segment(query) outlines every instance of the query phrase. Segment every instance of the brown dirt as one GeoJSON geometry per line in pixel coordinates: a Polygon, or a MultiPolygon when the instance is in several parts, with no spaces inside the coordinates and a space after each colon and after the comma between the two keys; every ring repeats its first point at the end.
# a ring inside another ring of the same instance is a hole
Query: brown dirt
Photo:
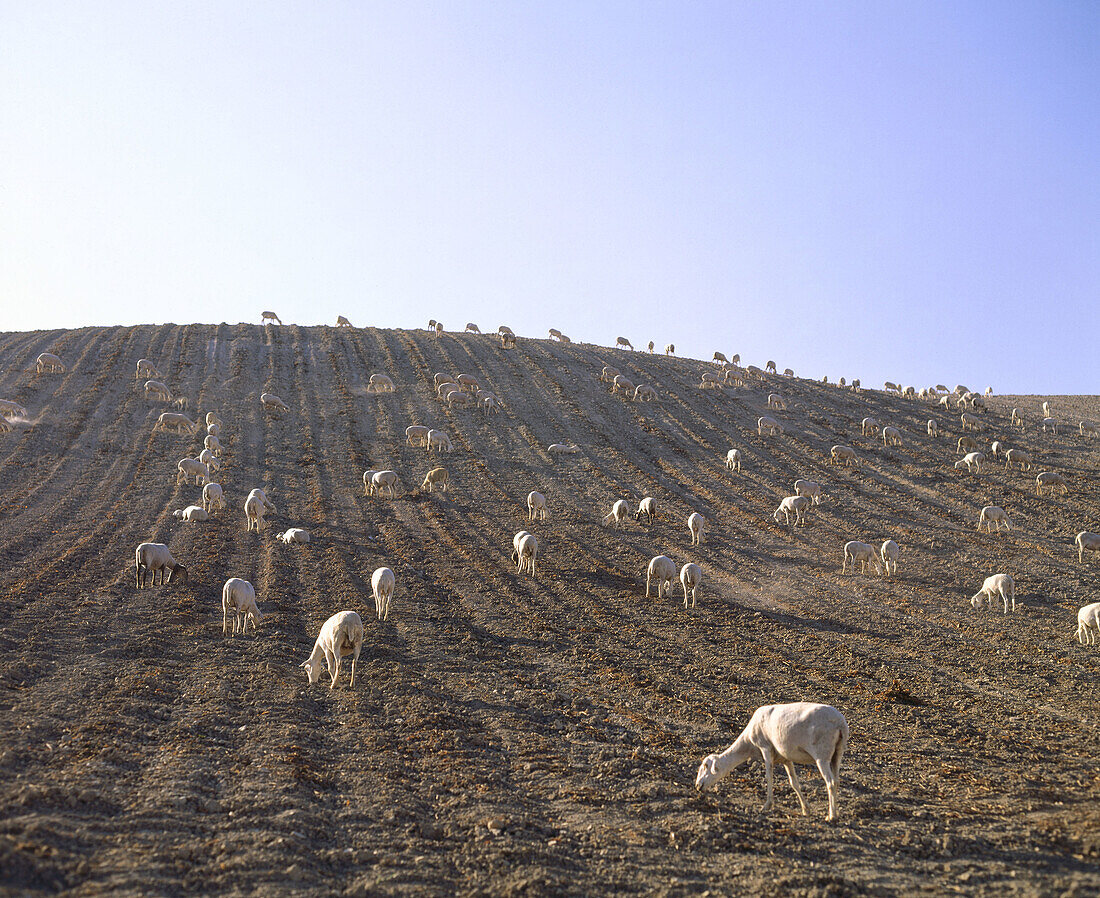
{"type": "MultiPolygon", "coordinates": [[[[12,894],[689,894],[828,895],[936,893],[1086,895],[1100,892],[1099,653],[1073,641],[1076,607],[1095,598],[1097,560],[1079,567],[1071,540],[1078,529],[1099,530],[1100,440],[1036,432],[1038,398],[995,399],[984,440],[1002,436],[1070,477],[1069,496],[1035,497],[1032,474],[992,466],[973,477],[953,471],[957,416],[914,402],[781,377],[748,389],[699,390],[700,362],[528,340],[505,352],[494,337],[226,324],[89,329],[0,335],[0,395],[27,406],[31,419],[0,439],[0,891],[12,894]],[[824,788],[814,772],[802,775],[812,816],[803,819],[785,779],[777,779],[777,809],[762,815],[762,767],[742,768],[715,793],[695,794],[692,781],[700,758],[729,744],[758,704],[809,699],[838,705],[852,725],[837,824],[824,822],[824,788]],[[162,406],[144,400],[133,370],[138,357],[152,358],[176,393],[225,418],[223,483],[232,508],[208,524],[182,525],[170,512],[198,499],[198,487],[175,485],[174,464],[202,440],[150,433],[162,406]],[[323,620],[342,607],[360,611],[368,634],[355,688],[308,687],[300,667],[323,620]],[[645,563],[657,553],[702,564],[706,577],[699,609],[643,596],[645,563]],[[478,375],[507,406],[491,424],[471,410],[446,410],[432,397],[431,378],[437,370],[478,375]],[[418,484],[434,460],[403,442],[410,423],[441,425],[455,438],[449,494],[420,495],[418,484]],[[230,575],[253,581],[266,616],[256,638],[222,638],[219,590],[230,575]],[[142,540],[166,541],[191,572],[191,585],[134,589],[133,548],[142,540]],[[892,537],[903,546],[897,580],[840,574],[842,542],[892,537]],[[773,524],[770,514],[798,476],[821,480],[829,498],[797,532],[773,524]],[[967,601],[989,572],[1014,574],[1023,610],[974,613],[967,601]],[[661,390],[660,402],[636,405],[612,396],[595,378],[605,361],[661,390]],[[598,524],[615,498],[657,497],[660,519],[615,531],[598,524]],[[531,528],[541,540],[538,579],[517,576],[508,559],[513,532],[531,528]],[[361,471],[382,466],[399,470],[407,492],[395,502],[362,497],[361,471]],[[261,535],[244,532],[243,495],[267,484],[279,509],[261,535]],[[784,437],[759,439],[754,422],[777,383],[790,400],[784,437]],[[375,621],[368,578],[385,563],[399,579],[391,622],[375,621]],[[903,428],[906,445],[889,449],[857,432],[864,414],[903,428]],[[979,507],[1004,504],[1017,528],[1005,535],[975,533],[979,507]],[[867,460],[861,471],[827,465],[830,445],[852,443],[867,460]],[[63,376],[26,373],[41,350],[56,351],[70,366],[63,376]],[[531,488],[548,495],[551,520],[530,526],[523,501],[531,488]],[[684,520],[695,509],[711,522],[706,544],[692,549],[684,520]],[[290,525],[312,530],[312,545],[284,547],[273,536],[290,525]],[[292,408],[283,418],[264,416],[257,398],[266,388],[292,408]],[[394,377],[396,394],[368,395],[364,385],[375,370],[394,377]],[[1031,415],[1028,431],[1009,436],[1006,411],[1018,403],[1031,415]],[[581,454],[551,459],[544,448],[559,439],[579,443],[581,454]],[[731,476],[722,461],[732,445],[745,453],[744,473],[731,476]],[[923,435],[930,416],[952,437],[923,435]]],[[[1059,418],[1100,417],[1097,397],[1054,397],[1059,418]]]]}

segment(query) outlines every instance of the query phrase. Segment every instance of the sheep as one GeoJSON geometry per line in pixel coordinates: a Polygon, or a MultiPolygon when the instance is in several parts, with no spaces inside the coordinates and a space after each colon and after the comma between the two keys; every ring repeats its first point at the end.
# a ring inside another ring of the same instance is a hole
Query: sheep
{"type": "Polygon", "coordinates": [[[655,349],[655,344],[653,340],[648,341],[648,349],[649,353],[653,353],[655,349]]]}
{"type": "Polygon", "coordinates": [[[518,339],[512,334],[505,334],[500,334],[501,345],[503,349],[515,348],[518,339]]]}
{"type": "Polygon", "coordinates": [[[791,514],[794,514],[796,525],[804,526],[806,510],[812,504],[812,500],[804,496],[797,495],[785,497],[781,502],[779,506],[773,514],[774,520],[778,525],[780,514],[784,515],[786,526],[791,527],[791,514]]]}
{"type": "Polygon", "coordinates": [[[933,437],[938,437],[938,426],[937,422],[933,419],[929,419],[927,422],[927,430],[928,436],[933,437]]]}
{"type": "Polygon", "coordinates": [[[500,407],[500,400],[494,395],[490,393],[483,396],[479,401],[480,406],[483,412],[487,417],[498,412],[500,407]]]}
{"type": "Polygon", "coordinates": [[[468,406],[473,400],[471,394],[465,392],[457,388],[448,392],[444,398],[445,401],[450,408],[456,405],[468,406]]]}
{"type": "Polygon", "coordinates": [[[944,396],[939,399],[938,404],[946,409],[950,407],[950,396],[944,396]]]}
{"type": "Polygon", "coordinates": [[[1018,408],[1013,408],[1012,410],[1010,424],[1012,426],[1017,426],[1023,429],[1024,425],[1024,419],[1018,408]]]}
{"type": "Polygon", "coordinates": [[[728,364],[728,359],[723,353],[719,351],[715,351],[711,360],[717,364],[728,364]]]}
{"type": "Polygon", "coordinates": [[[833,706],[805,702],[761,706],[755,711],[748,724],[732,745],[723,752],[706,756],[700,765],[695,782],[696,789],[700,791],[719,782],[744,762],[761,757],[764,763],[767,795],[763,810],[770,811],[774,804],[774,765],[777,761],[785,767],[790,782],[800,803],[803,815],[808,817],[808,807],[801,790],[794,764],[814,764],[822,775],[828,795],[827,821],[836,820],[840,768],[849,737],[849,727],[842,713],[833,706]]]}
{"type": "Polygon", "coordinates": [[[533,578],[536,573],[536,562],[538,550],[538,542],[536,537],[528,532],[521,532],[514,541],[514,549],[512,555],[512,561],[517,564],[518,573],[522,573],[527,569],[533,578]]]}
{"type": "Polygon", "coordinates": [[[173,512],[173,516],[179,518],[188,523],[205,521],[209,519],[209,515],[207,511],[204,507],[196,505],[190,505],[183,509],[178,509],[173,512]]]}
{"type": "Polygon", "coordinates": [[[1049,401],[1043,401],[1042,406],[1042,412],[1045,418],[1051,416],[1051,407],[1049,401]]]}
{"type": "Polygon", "coordinates": [[[703,542],[705,535],[705,518],[697,512],[693,512],[687,519],[687,524],[691,538],[691,545],[698,545],[703,542]]]}
{"type": "Polygon", "coordinates": [[[1092,421],[1081,421],[1079,424],[1079,432],[1081,436],[1090,435],[1088,436],[1095,437],[1098,433],[1098,428],[1092,421]]]}
{"type": "Polygon", "coordinates": [[[184,483],[189,482],[192,477],[196,485],[203,485],[209,481],[210,472],[209,467],[198,459],[190,458],[184,458],[179,461],[177,465],[177,483],[184,483]]]}
{"type": "Polygon", "coordinates": [[[633,347],[630,341],[626,338],[621,336],[616,338],[616,348],[623,348],[633,350],[633,347]]]}
{"type": "Polygon", "coordinates": [[[1083,556],[1086,551],[1096,552],[1100,552],[1100,534],[1082,531],[1075,536],[1075,543],[1078,549],[1079,557],[1079,563],[1083,563],[1083,556]]]}
{"type": "Polygon", "coordinates": [[[255,590],[251,583],[239,578],[230,578],[224,583],[222,593],[223,619],[223,635],[229,636],[229,614],[233,613],[233,636],[240,632],[242,636],[247,634],[247,621],[252,620],[254,634],[263,615],[258,607],[255,590]]]}
{"type": "Polygon", "coordinates": [[[810,499],[814,505],[821,505],[821,487],[819,483],[804,479],[799,479],[794,482],[793,488],[796,496],[803,496],[810,499]]]}
{"type": "Polygon", "coordinates": [[[212,423],[207,425],[207,431],[208,435],[211,435],[216,437],[220,436],[220,425],[217,423],[212,423]]]}
{"type": "Polygon", "coordinates": [[[28,417],[28,412],[26,408],[11,400],[0,399],[0,415],[6,418],[23,417],[28,417]]]}
{"type": "Polygon", "coordinates": [[[437,321],[435,324],[435,334],[440,335],[444,333],[444,327],[441,321],[437,321]]]}
{"type": "Polygon", "coordinates": [[[153,586],[157,585],[157,574],[159,571],[161,585],[171,582],[180,577],[186,586],[189,580],[186,568],[175,560],[165,544],[145,542],[139,545],[135,553],[135,576],[137,588],[143,588],[150,579],[153,586]]]}
{"type": "Polygon", "coordinates": [[[290,411],[289,406],[280,398],[272,393],[265,392],[261,394],[260,400],[264,407],[265,411],[281,412],[290,411]]]}
{"type": "Polygon", "coordinates": [[[612,393],[621,392],[628,397],[634,393],[636,389],[636,385],[628,378],[620,374],[614,378],[612,386],[612,393]]]}
{"type": "Polygon", "coordinates": [[[971,605],[976,610],[980,610],[984,597],[988,608],[992,610],[994,597],[998,594],[1003,601],[1004,613],[1008,613],[1011,603],[1011,610],[1015,611],[1015,591],[1013,578],[1007,574],[996,574],[986,578],[980,591],[971,597],[971,605]]]}
{"type": "Polygon", "coordinates": [[[204,448],[199,454],[198,459],[212,471],[217,470],[220,466],[218,459],[210,449],[204,448]]]}
{"type": "Polygon", "coordinates": [[[979,444],[974,438],[967,435],[962,435],[957,442],[957,453],[961,454],[964,449],[968,451],[973,451],[979,449],[979,444]]]}
{"type": "Polygon", "coordinates": [[[982,427],[980,420],[974,416],[968,413],[963,413],[960,417],[962,428],[965,431],[969,430],[980,431],[982,427]]]}
{"type": "Polygon", "coordinates": [[[277,535],[276,539],[282,542],[286,545],[295,544],[307,544],[311,542],[311,535],[309,531],[301,528],[290,528],[282,533],[277,535]]]}
{"type": "Polygon", "coordinates": [[[547,451],[549,455],[572,454],[577,454],[580,450],[575,444],[553,443],[548,446],[547,451]]]}
{"type": "Polygon", "coordinates": [[[370,376],[366,390],[370,393],[390,393],[395,392],[395,385],[392,379],[387,375],[383,373],[374,373],[370,376]]]}
{"type": "Polygon", "coordinates": [[[893,426],[888,426],[883,427],[882,432],[884,442],[884,446],[898,446],[902,445],[902,440],[900,430],[893,426]]]}
{"type": "Polygon", "coordinates": [[[865,417],[861,423],[861,435],[866,436],[872,436],[876,434],[879,426],[878,421],[872,417],[865,417]]]}
{"type": "Polygon", "coordinates": [[[674,344],[666,344],[665,351],[666,356],[675,355],[675,348],[674,344]]]}
{"type": "Polygon", "coordinates": [[[220,457],[223,451],[223,449],[217,436],[209,434],[204,438],[204,450],[211,452],[215,457],[220,457]]]}
{"type": "Polygon", "coordinates": [[[651,559],[647,567],[646,586],[646,597],[650,596],[650,584],[655,581],[657,588],[657,598],[662,598],[666,591],[670,592],[673,580],[676,576],[676,568],[671,559],[664,555],[660,555],[651,559]]]}
{"type": "Polygon", "coordinates": [[[206,414],[205,420],[207,425],[220,425],[223,423],[216,412],[211,411],[206,414]]]}
{"type": "Polygon", "coordinates": [[[912,386],[905,386],[902,391],[901,395],[906,398],[915,399],[917,395],[915,388],[912,386]]]}
{"type": "Polygon", "coordinates": [[[445,400],[447,395],[453,391],[457,391],[461,389],[457,383],[457,382],[451,379],[446,379],[442,382],[436,385],[437,399],[445,400]]]}
{"type": "Polygon", "coordinates": [[[172,402],[173,406],[181,411],[185,411],[189,405],[189,400],[185,397],[176,397],[172,402]]]}
{"type": "Polygon", "coordinates": [[[762,416],[757,420],[758,435],[768,435],[773,436],[783,434],[784,430],[781,424],[773,418],[768,416],[762,416]]]}
{"type": "Polygon", "coordinates": [[[144,385],[144,394],[146,398],[151,398],[160,400],[166,402],[170,402],[172,397],[169,388],[162,382],[155,380],[147,380],[144,385]]]}
{"type": "Polygon", "coordinates": [[[701,376],[700,387],[701,389],[705,389],[709,387],[713,389],[718,388],[720,383],[718,375],[712,372],[703,372],[701,376]]]}
{"type": "Polygon", "coordinates": [[[604,366],[599,379],[604,382],[613,382],[614,378],[621,373],[618,369],[611,366],[604,366]]]}
{"type": "Polygon", "coordinates": [[[1031,457],[1025,450],[1019,449],[1010,449],[1005,452],[1005,468],[1006,472],[1013,462],[1020,464],[1021,470],[1031,470],[1033,465],[1031,457]]]}
{"type": "Polygon", "coordinates": [[[339,315],[337,319],[336,326],[339,327],[351,327],[353,326],[349,320],[343,315],[339,315]]]}
{"type": "Polygon", "coordinates": [[[434,375],[433,384],[433,388],[437,390],[441,384],[449,382],[454,382],[454,377],[449,374],[439,372],[434,375]]]}
{"type": "Polygon", "coordinates": [[[435,330],[438,322],[434,319],[430,319],[428,323],[428,330],[435,330]]]}
{"type": "Polygon", "coordinates": [[[369,493],[373,495],[376,490],[380,495],[384,497],[388,494],[390,498],[396,499],[397,495],[397,488],[399,484],[399,477],[396,471],[389,470],[375,471],[371,478],[369,493]]]}
{"type": "Polygon", "coordinates": [[[973,411],[979,411],[986,412],[986,406],[984,398],[977,394],[970,394],[969,399],[970,406],[973,411]]]}
{"type": "Polygon", "coordinates": [[[985,460],[985,455],[981,452],[975,451],[967,454],[960,460],[955,462],[954,468],[961,471],[964,466],[969,473],[980,473],[980,463],[985,460]]]}
{"type": "Polygon", "coordinates": [[[943,384],[937,384],[935,388],[936,391],[942,393],[948,393],[948,387],[943,384]]]}
{"type": "Polygon", "coordinates": [[[689,590],[691,597],[691,607],[696,608],[697,594],[701,586],[702,578],[702,568],[697,564],[688,562],[684,565],[680,572],[680,581],[684,591],[684,609],[688,608],[688,596],[689,590]]]}
{"type": "Polygon", "coordinates": [[[740,472],[742,463],[742,452],[735,448],[728,450],[725,462],[727,468],[732,471],[735,470],[740,472]]]}
{"type": "Polygon", "coordinates": [[[310,657],[299,666],[305,668],[310,685],[316,683],[320,675],[322,658],[331,676],[330,689],[333,689],[340,673],[341,658],[348,655],[352,656],[350,686],[354,686],[356,666],[364,640],[364,628],[360,617],[355,611],[340,611],[330,617],[321,628],[310,657]]]}
{"type": "Polygon", "coordinates": [[[427,438],[430,428],[423,425],[410,425],[406,430],[406,443],[411,446],[417,446],[426,445],[427,438]]]}
{"type": "Polygon", "coordinates": [[[10,433],[13,429],[12,424],[8,421],[6,417],[0,416],[0,433],[10,433]]]}
{"type": "Polygon", "coordinates": [[[954,394],[962,395],[970,392],[969,388],[964,385],[957,384],[954,389],[954,394]]]}
{"type": "Polygon", "coordinates": [[[1045,417],[1042,422],[1042,428],[1044,433],[1047,432],[1048,428],[1057,436],[1057,421],[1052,417],[1045,417]]]}
{"type": "Polygon", "coordinates": [[[428,431],[425,444],[428,452],[437,451],[450,453],[454,451],[454,446],[449,436],[446,432],[432,429],[428,431]]]}
{"type": "Polygon", "coordinates": [[[202,505],[208,512],[213,510],[224,509],[226,506],[223,490],[220,484],[213,482],[209,482],[203,486],[202,497],[202,505]]]}
{"type": "Polygon", "coordinates": [[[475,394],[481,390],[481,384],[475,376],[468,374],[459,374],[457,380],[459,386],[475,394]]]}
{"type": "Polygon", "coordinates": [[[775,393],[770,393],[767,399],[767,407],[773,409],[782,410],[786,410],[787,406],[786,402],[782,396],[775,393]]]}
{"type": "Polygon", "coordinates": [[[160,373],[149,359],[144,358],[137,360],[136,367],[136,379],[154,377],[161,377],[160,373]]]}
{"type": "Polygon", "coordinates": [[[1006,530],[1010,531],[1011,527],[1007,514],[1002,507],[990,505],[982,508],[980,514],[977,530],[980,532],[983,524],[986,524],[986,532],[990,532],[994,524],[998,533],[1003,522],[1006,530]]]}
{"type": "Polygon", "coordinates": [[[1042,487],[1050,487],[1052,497],[1056,488],[1061,488],[1063,494],[1068,493],[1068,487],[1062,474],[1055,472],[1041,472],[1036,477],[1036,494],[1040,496],[1042,487]]]}
{"type": "Polygon", "coordinates": [[[274,321],[281,325],[282,323],[278,315],[272,311],[263,311],[261,318],[263,325],[270,321],[274,321]]]}
{"type": "Polygon", "coordinates": [[[498,334],[511,336],[515,338],[515,335],[511,328],[506,325],[500,325],[497,330],[498,334]]]}
{"type": "Polygon", "coordinates": [[[845,466],[861,466],[860,458],[852,447],[844,445],[836,445],[831,448],[830,453],[832,463],[839,464],[843,462],[845,466]]]}
{"type": "Polygon", "coordinates": [[[994,458],[996,458],[1000,452],[1006,448],[1001,441],[993,441],[991,445],[991,453],[994,458]]]}
{"type": "Polygon", "coordinates": [[[730,365],[735,367],[740,365],[740,361],[741,361],[739,353],[733,355],[730,359],[730,365]]]}
{"type": "Polygon", "coordinates": [[[617,529],[620,529],[623,522],[625,522],[629,513],[629,507],[626,499],[617,499],[613,505],[611,512],[603,518],[603,524],[608,524],[613,523],[617,529]]]}
{"type": "Polygon", "coordinates": [[[446,492],[448,488],[448,473],[446,469],[442,467],[436,467],[429,470],[426,474],[421,486],[421,491],[426,490],[432,493],[437,485],[442,491],[446,492]]]}
{"type": "Polygon", "coordinates": [[[560,330],[553,328],[549,328],[548,333],[550,339],[560,338],[561,334],[560,330]]]}
{"type": "Polygon", "coordinates": [[[265,513],[269,511],[277,513],[275,505],[271,503],[263,489],[258,488],[251,491],[245,501],[244,506],[247,524],[247,532],[254,530],[258,533],[261,529],[265,513]]]}
{"type": "Polygon", "coordinates": [[[1077,637],[1081,645],[1092,645],[1096,644],[1100,635],[1100,601],[1081,607],[1078,613],[1077,637]]]}
{"type": "Polygon", "coordinates": [[[559,342],[563,343],[568,344],[572,342],[571,338],[567,335],[563,333],[559,338],[559,342]]]}
{"type": "Polygon", "coordinates": [[[464,332],[468,333],[481,334],[481,332],[477,324],[471,322],[467,322],[464,332]]]}
{"type": "Polygon", "coordinates": [[[377,470],[373,469],[369,469],[364,472],[362,479],[364,486],[364,496],[369,496],[372,492],[372,479],[377,470]]]}
{"type": "Polygon", "coordinates": [[[739,387],[744,386],[744,380],[740,370],[732,367],[724,370],[722,379],[724,383],[739,387]]]}
{"type": "Polygon", "coordinates": [[[655,498],[646,496],[640,502],[638,508],[634,515],[636,521],[639,521],[643,515],[647,516],[651,523],[656,517],[656,502],[655,498]]]}
{"type": "Polygon", "coordinates": [[[527,496],[528,520],[534,520],[538,519],[545,520],[548,516],[547,500],[545,495],[537,491],[531,491],[527,496]]]}
{"type": "Polygon", "coordinates": [[[395,586],[395,575],[389,567],[380,567],[373,572],[371,582],[378,620],[387,622],[395,586]]]}
{"type": "Polygon", "coordinates": [[[847,562],[851,561],[853,565],[853,575],[855,571],[855,565],[858,560],[861,567],[861,573],[866,573],[868,564],[872,566],[877,574],[883,574],[877,560],[877,552],[872,545],[858,541],[848,541],[844,547],[844,558],[842,566],[842,573],[846,572],[847,562]]]}
{"type": "Polygon", "coordinates": [[[771,360],[766,362],[765,370],[776,375],[777,371],[777,367],[775,362],[771,360]]]}
{"type": "Polygon", "coordinates": [[[893,539],[887,539],[881,544],[880,553],[886,576],[896,575],[897,561],[900,551],[898,544],[893,539]]]}
{"type": "Polygon", "coordinates": [[[861,393],[861,383],[860,379],[854,379],[851,383],[851,387],[852,392],[857,393],[861,393]]]}
{"type": "Polygon", "coordinates": [[[884,392],[898,392],[900,391],[898,386],[892,382],[886,381],[884,384],[884,392]]]}
{"type": "Polygon", "coordinates": [[[52,353],[44,352],[37,357],[36,364],[36,374],[49,373],[65,373],[66,369],[60,358],[56,355],[52,353]]]}
{"type": "Polygon", "coordinates": [[[653,401],[658,399],[658,394],[656,389],[651,386],[642,384],[637,387],[634,394],[634,401],[653,401]]]}

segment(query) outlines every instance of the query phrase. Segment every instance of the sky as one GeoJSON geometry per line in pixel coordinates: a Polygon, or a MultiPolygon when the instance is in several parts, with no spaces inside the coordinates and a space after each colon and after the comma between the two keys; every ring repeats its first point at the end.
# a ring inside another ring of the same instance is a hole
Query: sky
{"type": "Polygon", "coordinates": [[[715,349],[761,366],[769,358],[803,376],[970,386],[1005,393],[1098,393],[1096,292],[1100,283],[1100,2],[765,1],[487,2],[89,2],[0,2],[0,331],[153,322],[257,322],[266,308],[298,324],[334,323],[340,313],[359,326],[424,327],[431,317],[458,331],[468,322],[541,338],[554,326],[582,343],[675,343],[680,355],[709,359],[715,349]]]}

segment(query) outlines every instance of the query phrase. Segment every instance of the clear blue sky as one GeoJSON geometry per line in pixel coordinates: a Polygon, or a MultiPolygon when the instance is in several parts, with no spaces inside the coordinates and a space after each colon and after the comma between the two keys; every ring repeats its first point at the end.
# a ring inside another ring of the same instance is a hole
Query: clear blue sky
{"type": "Polygon", "coordinates": [[[454,328],[508,324],[520,335],[544,336],[550,325],[586,342],[675,342],[681,354],[708,357],[716,348],[761,366],[770,357],[804,375],[995,387],[998,392],[1098,392],[1097,301],[1100,284],[1100,2],[926,2],[458,2],[34,2],[0,6],[0,330],[155,321],[258,321],[261,309],[274,308],[288,322],[423,326],[431,316],[454,328]]]}

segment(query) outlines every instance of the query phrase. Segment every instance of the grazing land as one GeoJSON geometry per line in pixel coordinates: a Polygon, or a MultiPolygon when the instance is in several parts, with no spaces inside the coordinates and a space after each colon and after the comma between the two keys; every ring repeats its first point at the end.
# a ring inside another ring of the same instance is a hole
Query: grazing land
{"type": "Polygon", "coordinates": [[[1100,530],[1100,441],[1076,433],[1080,418],[1100,420],[1097,397],[994,397],[977,438],[1030,449],[1037,463],[1030,473],[991,462],[976,475],[954,470],[960,414],[929,403],[780,376],[719,389],[699,389],[706,362],[525,338],[505,351],[496,337],[397,330],[217,324],[94,328],[0,335],[0,394],[29,410],[0,441],[0,889],[18,895],[540,894],[985,895],[1097,895],[1100,882],[1100,651],[1074,640],[1077,608],[1095,600],[1100,557],[1078,564],[1074,533],[1100,530]],[[851,724],[837,823],[825,823],[825,791],[816,770],[801,769],[811,816],[804,818],[780,770],[774,811],[763,815],[763,767],[741,768],[714,793],[692,788],[699,759],[730,744],[758,705],[799,699],[836,705],[851,724]],[[203,438],[152,431],[166,403],[146,400],[134,370],[144,356],[194,416],[219,412],[228,508],[205,523],[182,523],[171,511],[199,502],[199,486],[176,484],[176,461],[200,451],[203,438]],[[358,610],[367,628],[355,686],[308,685],[302,668],[321,624],[338,609],[358,610]],[[700,564],[705,575],[698,608],[643,595],[647,561],[656,554],[700,564]],[[219,593],[229,576],[253,582],[264,614],[257,636],[223,638],[219,593]],[[142,541],[166,542],[191,581],[135,590],[134,549],[142,541]],[[494,418],[435,399],[432,377],[472,373],[504,403],[494,418]],[[897,578],[841,574],[844,542],[900,543],[897,578]],[[798,477],[821,482],[825,497],[799,529],[774,524],[771,515],[798,477]],[[1018,611],[974,611],[969,598],[993,572],[1016,578],[1018,611]],[[604,363],[659,391],[656,402],[626,402],[597,379],[604,363]],[[601,526],[615,499],[657,498],[657,520],[601,526]],[[540,542],[537,576],[519,575],[509,559],[514,532],[530,529],[540,542]],[[370,572],[385,564],[398,578],[389,622],[376,621],[370,572]],[[405,444],[411,423],[447,430],[456,450],[442,457],[405,444]],[[246,532],[243,498],[263,485],[278,508],[259,534],[246,532]],[[395,469],[404,488],[395,500],[363,495],[363,470],[395,469]],[[977,533],[978,510],[991,503],[1007,509],[1011,532],[977,533]],[[858,434],[865,415],[901,429],[902,447],[858,434]],[[1063,472],[1069,494],[1035,495],[1036,472],[1063,472]],[[528,523],[524,497],[533,489],[548,496],[549,520],[528,523]],[[449,469],[450,490],[422,493],[419,481],[438,463],[449,469]],[[856,448],[862,468],[832,466],[828,449],[839,442],[856,448]],[[65,360],[65,374],[33,374],[35,358],[48,350],[65,360]],[[692,547],[685,519],[696,510],[709,522],[705,543],[692,547]],[[1039,431],[1042,398],[1066,426],[1056,436],[1039,431]],[[281,545],[274,536],[292,525],[312,532],[310,545],[281,545]],[[776,416],[786,433],[758,437],[759,415],[776,416]],[[265,390],[290,405],[280,417],[260,407],[265,390]],[[394,379],[393,394],[365,389],[376,371],[394,379]],[[1028,416],[1022,435],[1007,424],[1014,405],[1028,416]],[[552,442],[576,443],[577,455],[548,456],[552,442]],[[739,474],[723,464],[733,446],[745,457],[739,474]],[[765,408],[770,391],[786,397],[786,412],[765,408]]]}

